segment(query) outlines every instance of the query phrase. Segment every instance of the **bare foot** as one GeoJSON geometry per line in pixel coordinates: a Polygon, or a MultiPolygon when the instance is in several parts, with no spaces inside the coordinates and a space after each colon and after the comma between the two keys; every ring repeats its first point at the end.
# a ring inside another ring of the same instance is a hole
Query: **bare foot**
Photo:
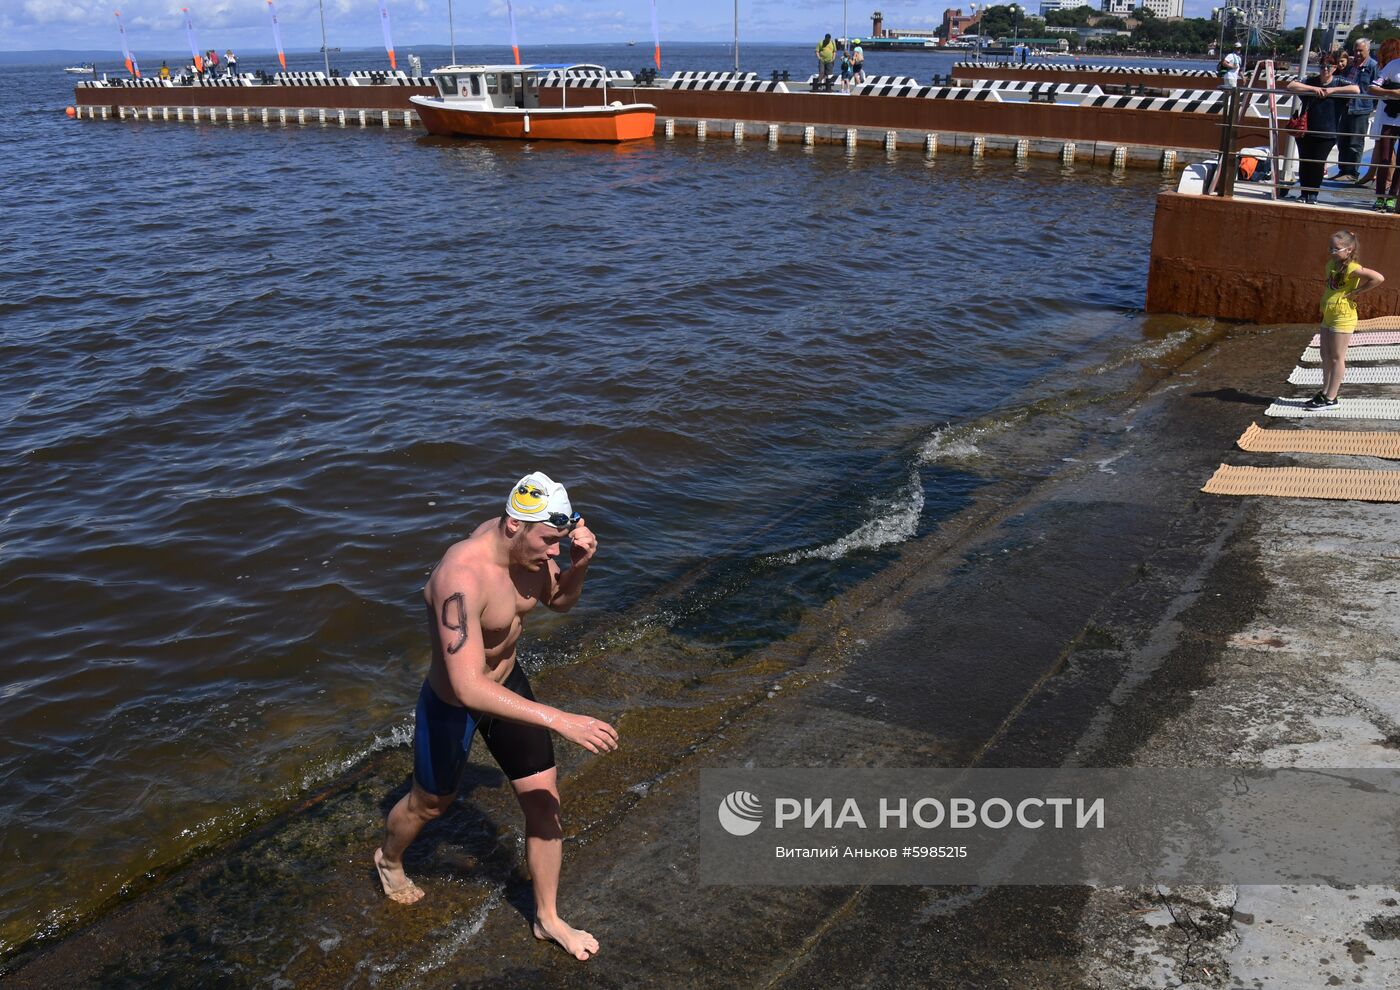
{"type": "Polygon", "coordinates": [[[393,901],[403,904],[414,904],[423,898],[424,892],[411,880],[406,875],[401,867],[388,867],[383,860],[382,849],[376,849],[374,856],[375,865],[385,893],[393,901]]]}
{"type": "Polygon", "coordinates": [[[599,942],[588,932],[573,928],[556,918],[548,922],[537,919],[532,926],[536,939],[555,941],[565,950],[579,960],[587,960],[599,950],[599,942]]]}

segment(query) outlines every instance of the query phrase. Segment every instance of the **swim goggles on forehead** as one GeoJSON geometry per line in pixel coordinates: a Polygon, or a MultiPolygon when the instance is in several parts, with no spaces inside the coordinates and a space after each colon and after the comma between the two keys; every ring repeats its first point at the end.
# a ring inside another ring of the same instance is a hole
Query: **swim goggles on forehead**
{"type": "Polygon", "coordinates": [[[576,512],[569,514],[561,512],[552,512],[544,521],[555,528],[570,531],[576,526],[581,519],[580,513],[576,512]]]}

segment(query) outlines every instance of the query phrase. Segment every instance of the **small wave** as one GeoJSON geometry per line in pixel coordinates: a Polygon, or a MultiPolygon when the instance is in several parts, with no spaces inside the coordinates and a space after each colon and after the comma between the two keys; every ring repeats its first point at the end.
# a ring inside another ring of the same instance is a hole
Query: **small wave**
{"type": "Polygon", "coordinates": [[[1150,361],[1165,357],[1183,345],[1197,337],[1197,332],[1190,330],[1180,330],[1169,333],[1157,341],[1145,342],[1129,348],[1112,356],[1106,361],[1090,369],[1090,374],[1101,375],[1134,362],[1150,361]]]}
{"type": "Polygon", "coordinates": [[[429,957],[418,966],[417,975],[424,976],[442,968],[452,961],[455,956],[470,943],[471,939],[481,930],[490,914],[501,902],[500,892],[495,892],[464,921],[452,927],[445,941],[431,951],[429,957]]]}
{"type": "Polygon", "coordinates": [[[925,465],[941,462],[966,460],[978,457],[982,453],[979,441],[1009,428],[1025,419],[1028,411],[1022,409],[1003,414],[999,418],[988,421],[943,426],[936,429],[920,448],[919,463],[925,465]]]}
{"type": "Polygon", "coordinates": [[[872,549],[908,540],[914,535],[922,515],[925,500],[921,478],[917,470],[911,470],[907,484],[892,495],[873,499],[870,504],[867,521],[851,532],[828,544],[814,549],[794,552],[780,558],[783,563],[794,563],[807,559],[838,560],[854,551],[872,549]]]}
{"type": "Polygon", "coordinates": [[[413,738],[414,722],[412,716],[392,728],[387,734],[376,734],[369,743],[347,755],[314,762],[303,769],[295,789],[285,788],[282,795],[287,799],[293,799],[315,786],[325,783],[352,769],[373,754],[383,749],[409,745],[413,738]]]}

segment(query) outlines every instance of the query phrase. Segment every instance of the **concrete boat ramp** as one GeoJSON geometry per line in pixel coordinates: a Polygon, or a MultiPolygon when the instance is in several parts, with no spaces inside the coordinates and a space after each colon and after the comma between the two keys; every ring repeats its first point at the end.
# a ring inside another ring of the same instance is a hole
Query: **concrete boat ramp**
{"type": "Polygon", "coordinates": [[[813,614],[792,636],[734,662],[659,629],[601,629],[575,665],[541,674],[536,691],[615,719],[625,745],[605,759],[561,747],[567,839],[563,914],[600,937],[602,952],[584,965],[530,936],[515,803],[493,767],[473,766],[469,794],[413,848],[408,866],[428,897],[409,909],[384,900],[369,866],[382,814],[406,786],[407,748],[381,753],[324,792],[211,857],[149,882],[94,925],[9,963],[6,987],[267,986],[279,987],[616,986],[1216,987],[1395,986],[1400,980],[1400,891],[1377,888],[801,887],[707,886],[696,861],[698,773],[713,766],[1394,766],[1400,762],[1400,672],[1394,599],[1400,557],[1376,552],[1377,532],[1395,533],[1400,509],[1343,503],[1223,499],[1198,492],[1205,477],[1274,395],[1312,329],[1198,334],[1169,373],[1144,363],[1128,390],[1081,391],[977,425],[928,468],[985,478],[967,508],[875,576],[813,614]],[[654,675],[636,674],[643,652],[654,675]]]}

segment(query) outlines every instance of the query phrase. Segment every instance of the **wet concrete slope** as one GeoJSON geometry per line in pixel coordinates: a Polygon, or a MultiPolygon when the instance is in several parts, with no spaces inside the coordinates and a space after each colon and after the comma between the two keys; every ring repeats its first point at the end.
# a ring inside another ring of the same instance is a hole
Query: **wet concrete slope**
{"type": "Polygon", "coordinates": [[[577,698],[619,721],[626,746],[607,760],[560,752],[570,830],[561,910],[600,937],[604,951],[584,966],[530,937],[516,810],[498,774],[480,769],[470,794],[412,850],[409,866],[429,896],[410,910],[383,902],[367,866],[383,810],[401,793],[408,764],[402,749],[381,755],[313,803],[271,824],[217,858],[164,880],[77,936],[19,961],[5,981],[13,987],[195,985],[213,980],[225,986],[854,986],[1082,986],[1084,890],[1060,888],[716,887],[705,885],[696,861],[698,775],[704,768],[735,766],[1019,766],[1117,763],[1186,696],[1163,677],[1198,678],[1239,612],[1221,608],[1212,628],[1197,637],[1190,617],[1220,599],[1250,600],[1248,573],[1221,583],[1213,568],[1248,537],[1249,502],[1206,497],[1197,490],[1270,395],[1305,332],[1234,337],[1210,348],[1142,395],[1042,411],[979,441],[976,457],[1001,473],[970,510],[906,550],[898,562],[809,617],[791,638],[733,664],[646,629],[598,644],[586,661],[547,679],[548,694],[577,698]],[[665,674],[639,678],[628,661],[640,651],[665,674]],[[1182,673],[1167,662],[1186,643],[1199,664],[1182,673]]]}

